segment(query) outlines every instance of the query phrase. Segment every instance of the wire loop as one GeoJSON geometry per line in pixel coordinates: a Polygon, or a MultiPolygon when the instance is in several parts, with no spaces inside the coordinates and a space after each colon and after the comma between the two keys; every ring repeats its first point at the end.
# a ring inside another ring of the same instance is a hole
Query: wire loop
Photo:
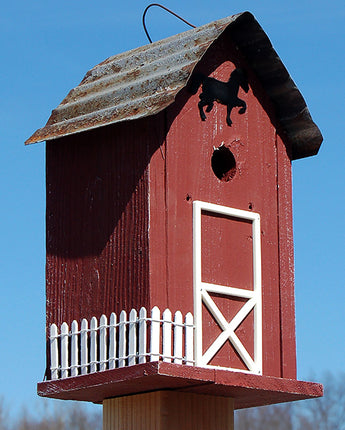
{"type": "Polygon", "coordinates": [[[196,28],[196,26],[190,23],[172,11],[166,7],[160,4],[156,3],[152,3],[145,8],[142,18],[143,27],[147,37],[150,43],[152,43],[152,41],[147,30],[145,22],[145,17],[148,10],[150,8],[153,6],[157,6],[163,9],[176,17],[188,25],[193,28],[196,28]]]}

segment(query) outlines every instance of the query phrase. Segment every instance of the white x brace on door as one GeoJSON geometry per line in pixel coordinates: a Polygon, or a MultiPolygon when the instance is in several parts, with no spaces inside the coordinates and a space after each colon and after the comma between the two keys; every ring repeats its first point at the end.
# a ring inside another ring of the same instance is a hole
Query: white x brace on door
{"type": "Polygon", "coordinates": [[[209,364],[212,359],[228,340],[245,365],[247,369],[232,369],[258,374],[262,374],[262,311],[261,278],[260,214],[199,201],[193,201],[193,271],[194,293],[195,343],[195,358],[196,366],[205,367],[214,367],[209,364]],[[202,211],[218,214],[241,220],[251,221],[252,227],[253,286],[251,290],[228,286],[207,283],[202,281],[202,251],[201,247],[202,227],[201,223],[202,211]],[[245,303],[233,318],[228,322],[212,298],[210,293],[220,294],[224,297],[246,299],[245,303]],[[235,331],[252,310],[254,314],[254,358],[248,351],[235,333],[235,331]],[[206,351],[203,351],[202,314],[204,305],[222,330],[206,351]]]}

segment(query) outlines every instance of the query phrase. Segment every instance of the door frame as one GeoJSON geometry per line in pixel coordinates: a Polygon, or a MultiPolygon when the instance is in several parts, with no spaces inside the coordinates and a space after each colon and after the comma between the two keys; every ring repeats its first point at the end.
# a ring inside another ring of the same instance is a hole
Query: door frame
{"type": "Polygon", "coordinates": [[[214,357],[228,339],[248,369],[231,369],[249,373],[262,374],[262,291],[261,268],[261,244],[260,215],[257,213],[200,201],[193,201],[193,274],[195,338],[195,365],[202,367],[216,367],[209,365],[210,360],[214,357]],[[218,214],[241,220],[252,221],[252,234],[253,290],[202,282],[202,260],[201,245],[202,227],[201,223],[202,211],[218,214]],[[230,297],[247,298],[246,302],[230,322],[227,321],[211,297],[209,293],[215,293],[230,297]],[[203,303],[221,329],[223,331],[203,354],[203,344],[202,321],[203,303]],[[236,329],[253,309],[254,315],[254,357],[251,356],[235,333],[236,329]]]}

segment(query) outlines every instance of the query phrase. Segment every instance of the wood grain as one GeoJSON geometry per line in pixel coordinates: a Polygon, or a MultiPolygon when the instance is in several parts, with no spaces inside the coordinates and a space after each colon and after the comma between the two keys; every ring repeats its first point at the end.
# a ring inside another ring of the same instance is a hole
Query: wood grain
{"type": "Polygon", "coordinates": [[[204,430],[233,430],[233,421],[234,403],[232,399],[224,397],[168,391],[157,391],[157,392],[141,394],[130,396],[104,400],[103,403],[103,430],[177,430],[189,430],[193,429],[204,430]]]}

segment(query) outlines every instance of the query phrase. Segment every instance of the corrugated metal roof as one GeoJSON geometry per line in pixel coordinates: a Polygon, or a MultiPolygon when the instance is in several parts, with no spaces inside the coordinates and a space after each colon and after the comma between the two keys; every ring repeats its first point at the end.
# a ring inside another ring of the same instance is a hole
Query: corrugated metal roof
{"type": "Polygon", "coordinates": [[[186,84],[194,68],[211,45],[221,34],[226,29],[231,32],[231,37],[238,46],[261,81],[265,89],[275,105],[278,118],[293,145],[293,159],[316,154],[322,141],[321,133],[311,118],[304,100],[272,46],[267,36],[255,19],[248,11],[244,13],[225,18],[165,39],[109,58],[89,71],[79,85],[71,91],[58,107],[53,111],[45,127],[38,130],[27,140],[26,144],[53,139],[75,133],[126,120],[131,120],[151,115],[159,112],[174,102],[176,95],[186,84]]]}

